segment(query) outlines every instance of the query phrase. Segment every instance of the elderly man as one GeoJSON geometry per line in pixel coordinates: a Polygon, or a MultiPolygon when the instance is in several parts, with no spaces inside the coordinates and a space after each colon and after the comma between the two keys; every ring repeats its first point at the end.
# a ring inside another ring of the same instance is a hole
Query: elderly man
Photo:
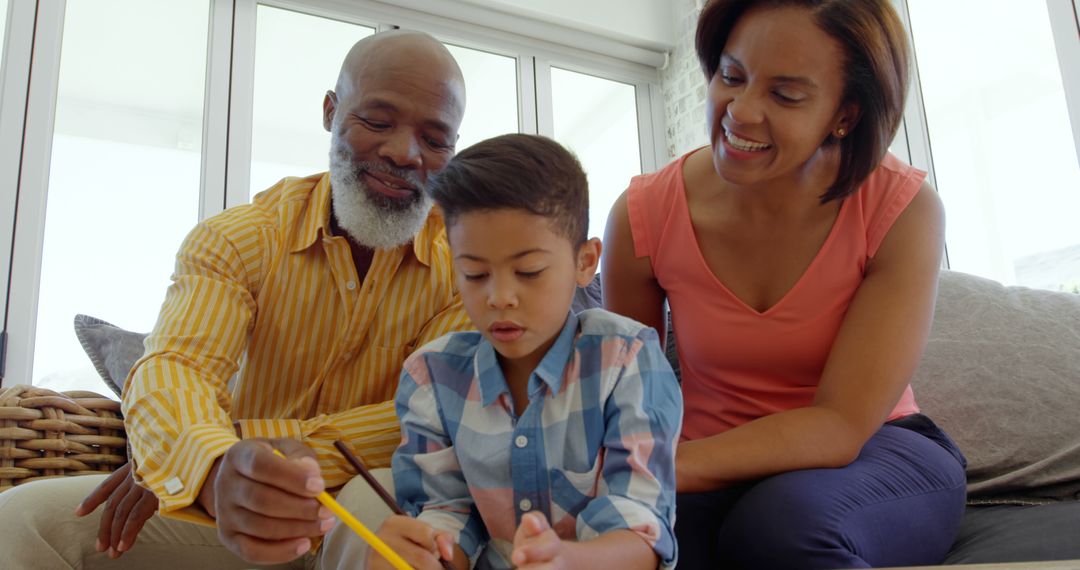
{"type": "Polygon", "coordinates": [[[184,241],[159,319],[128,381],[123,403],[135,473],[126,468],[105,479],[91,477],[30,483],[0,495],[1,549],[6,563],[19,568],[251,567],[248,563],[331,568],[349,564],[350,532],[312,498],[321,490],[342,488],[339,498],[355,510],[366,491],[362,479],[350,484],[349,466],[332,445],[338,438],[347,440],[370,467],[386,467],[400,438],[392,400],[403,359],[417,346],[469,324],[451,280],[451,262],[443,224],[424,188],[452,157],[466,101],[461,71],[446,48],[426,34],[399,31],[379,34],[360,41],[347,54],[335,87],[324,99],[324,127],[332,133],[329,174],[286,179],[256,197],[252,204],[230,209],[198,225],[184,241]],[[230,394],[226,382],[240,370],[230,394]]]}

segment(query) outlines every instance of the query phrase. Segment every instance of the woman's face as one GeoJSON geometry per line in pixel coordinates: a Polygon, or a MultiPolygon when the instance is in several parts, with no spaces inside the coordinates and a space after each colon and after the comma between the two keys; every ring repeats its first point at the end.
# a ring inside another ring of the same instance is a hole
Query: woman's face
{"type": "Polygon", "coordinates": [[[715,75],[710,80],[706,107],[715,169],[726,181],[739,185],[753,185],[797,175],[819,149],[828,136],[840,127],[850,131],[856,111],[853,105],[840,106],[844,88],[844,54],[839,44],[817,26],[808,10],[793,7],[749,11],[740,18],[729,36],[715,75]]]}

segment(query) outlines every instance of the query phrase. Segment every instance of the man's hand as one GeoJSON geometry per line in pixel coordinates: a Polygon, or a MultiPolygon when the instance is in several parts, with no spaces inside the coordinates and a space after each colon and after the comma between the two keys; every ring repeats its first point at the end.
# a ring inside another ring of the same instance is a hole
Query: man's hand
{"type": "Polygon", "coordinates": [[[106,507],[100,519],[99,532],[95,547],[98,552],[108,551],[110,558],[117,558],[132,547],[140,530],[158,509],[158,500],[152,492],[137,485],[130,473],[132,463],[127,463],[110,475],[85,498],[75,511],[76,516],[86,516],[107,500],[106,507]]]}
{"type": "Polygon", "coordinates": [[[312,545],[310,537],[323,535],[333,527],[334,520],[331,512],[313,498],[324,489],[325,485],[314,452],[299,441],[290,439],[247,439],[233,445],[216,465],[217,471],[213,481],[207,480],[202,488],[212,485],[212,496],[200,493],[199,502],[210,501],[214,507],[207,509],[217,520],[219,538],[228,549],[246,561],[259,564],[272,564],[288,562],[308,552],[312,545]],[[279,450],[287,459],[275,456],[273,449],[279,450]]]}
{"type": "MultiPolygon", "coordinates": [[[[387,545],[404,559],[409,565],[418,570],[441,570],[440,560],[452,561],[454,556],[454,543],[449,534],[437,531],[427,524],[411,517],[399,515],[393,515],[384,521],[377,534],[387,545]]],[[[389,570],[394,567],[383,557],[371,548],[368,558],[367,570],[389,570]]]]}
{"type": "Polygon", "coordinates": [[[531,512],[523,515],[521,523],[515,533],[511,558],[512,563],[520,569],[563,569],[569,567],[567,559],[567,544],[559,538],[543,515],[536,512],[531,512]]]}

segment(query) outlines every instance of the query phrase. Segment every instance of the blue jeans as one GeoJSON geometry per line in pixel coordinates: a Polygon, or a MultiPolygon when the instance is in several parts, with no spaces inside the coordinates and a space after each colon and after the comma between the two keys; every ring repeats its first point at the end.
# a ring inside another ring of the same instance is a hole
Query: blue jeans
{"type": "Polygon", "coordinates": [[[884,425],[865,445],[857,459],[846,467],[835,469],[809,469],[785,473],[711,492],[678,494],[675,532],[679,546],[678,569],[682,570],[702,568],[797,569],[856,568],[939,564],[944,559],[958,531],[965,507],[966,462],[953,441],[927,417],[917,413],[884,425]]]}

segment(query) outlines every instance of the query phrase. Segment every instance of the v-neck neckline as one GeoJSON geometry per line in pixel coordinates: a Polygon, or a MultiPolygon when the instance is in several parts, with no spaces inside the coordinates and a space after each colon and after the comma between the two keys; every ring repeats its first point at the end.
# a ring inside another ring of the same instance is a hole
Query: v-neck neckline
{"type": "Polygon", "coordinates": [[[715,285],[745,310],[759,317],[766,317],[777,311],[791,297],[795,294],[810,273],[814,271],[820,260],[833,242],[847,210],[850,200],[843,199],[840,208],[826,238],[810,262],[796,281],[777,301],[763,311],[759,311],[733,292],[718,276],[706,260],[694,226],[686,193],[685,167],[687,159],[697,151],[691,151],[681,158],[678,167],[676,206],[678,214],[685,217],[686,227],[690,234],[694,247],[694,254],[701,268],[708,274],[715,285]]]}

